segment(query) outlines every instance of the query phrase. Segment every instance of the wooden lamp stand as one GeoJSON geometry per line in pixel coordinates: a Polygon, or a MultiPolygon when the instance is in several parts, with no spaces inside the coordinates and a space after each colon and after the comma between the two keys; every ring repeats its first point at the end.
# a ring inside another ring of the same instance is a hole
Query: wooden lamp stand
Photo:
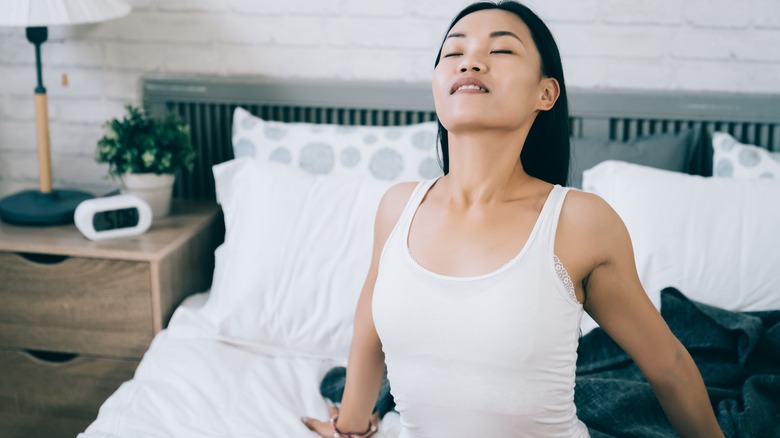
{"type": "Polygon", "coordinates": [[[72,223],[75,209],[80,202],[95,197],[85,192],[52,188],[52,174],[49,129],[46,90],[43,85],[40,49],[41,44],[47,40],[48,34],[47,27],[26,27],[26,38],[35,45],[37,76],[37,85],[35,89],[36,135],[37,136],[39,177],[39,190],[29,190],[14,194],[0,200],[0,219],[7,222],[22,225],[54,225],[72,223]]]}

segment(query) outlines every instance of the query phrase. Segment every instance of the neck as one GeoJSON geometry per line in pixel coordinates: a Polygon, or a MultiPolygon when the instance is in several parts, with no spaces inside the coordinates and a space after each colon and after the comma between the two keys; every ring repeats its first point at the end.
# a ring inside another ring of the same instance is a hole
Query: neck
{"type": "Polygon", "coordinates": [[[518,188],[527,186],[531,178],[524,170],[520,161],[520,153],[528,132],[516,131],[482,130],[478,132],[449,132],[448,138],[449,152],[449,174],[445,177],[446,195],[452,202],[464,205],[497,203],[516,198],[518,188]]]}

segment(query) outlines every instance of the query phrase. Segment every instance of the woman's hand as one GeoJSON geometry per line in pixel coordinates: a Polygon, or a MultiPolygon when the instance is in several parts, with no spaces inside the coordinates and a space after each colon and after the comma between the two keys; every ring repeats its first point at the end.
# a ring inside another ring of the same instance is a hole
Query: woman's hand
{"type": "MultiPolygon", "coordinates": [[[[308,429],[313,431],[323,438],[333,438],[335,431],[329,420],[322,421],[312,418],[306,417],[302,417],[301,420],[308,429]]],[[[339,410],[335,405],[330,405],[328,409],[329,411],[329,419],[335,415],[338,414],[339,410]]],[[[374,412],[371,419],[371,424],[378,424],[379,420],[378,412],[374,412]]]]}
{"type": "MultiPolygon", "coordinates": [[[[329,420],[324,421],[320,421],[316,419],[307,417],[302,417],[301,420],[308,429],[317,433],[320,437],[327,438],[332,438],[335,431],[329,420]]],[[[329,418],[337,414],[339,410],[335,405],[329,405],[328,409],[329,411],[329,418]]]]}

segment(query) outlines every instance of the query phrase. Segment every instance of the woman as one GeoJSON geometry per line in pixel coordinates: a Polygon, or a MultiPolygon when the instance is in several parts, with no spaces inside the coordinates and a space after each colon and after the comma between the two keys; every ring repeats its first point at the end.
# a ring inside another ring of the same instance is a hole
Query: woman
{"type": "Polygon", "coordinates": [[[650,302],[638,279],[629,235],[619,216],[599,196],[565,188],[569,159],[568,109],[560,56],[549,29],[528,8],[514,2],[471,4],[453,20],[437,57],[432,86],[440,128],[444,176],[439,179],[394,185],[383,197],[376,218],[373,258],[357,307],[342,407],[329,422],[304,419],[305,425],[323,437],[369,436],[375,430],[376,416],[372,416],[385,366],[402,424],[401,438],[475,436],[586,437],[589,431],[577,418],[573,398],[579,324],[584,309],[634,360],[652,386],[671,423],[681,436],[722,437],[697,366],[650,302]]]}

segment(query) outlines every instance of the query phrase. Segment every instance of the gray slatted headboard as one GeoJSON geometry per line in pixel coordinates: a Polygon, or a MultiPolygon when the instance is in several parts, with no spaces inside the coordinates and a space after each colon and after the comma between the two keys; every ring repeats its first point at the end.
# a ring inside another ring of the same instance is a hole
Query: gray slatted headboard
{"type": "MultiPolygon", "coordinates": [[[[418,84],[261,78],[255,77],[166,76],[146,76],[142,82],[144,101],[153,116],[162,116],[167,110],[177,113],[190,125],[193,143],[198,153],[194,173],[179,175],[175,189],[175,196],[185,198],[214,199],[215,195],[211,165],[232,159],[231,124],[233,111],[238,105],[267,120],[354,125],[403,125],[435,120],[433,101],[429,84],[418,84]]],[[[773,151],[780,151],[780,96],[664,91],[569,89],[572,136],[625,141],[644,135],[681,131],[690,128],[700,131],[703,143],[714,130],[728,132],[743,142],[758,145],[773,151]]],[[[709,175],[712,167],[710,149],[701,145],[695,158],[693,172],[709,175]]]]}

